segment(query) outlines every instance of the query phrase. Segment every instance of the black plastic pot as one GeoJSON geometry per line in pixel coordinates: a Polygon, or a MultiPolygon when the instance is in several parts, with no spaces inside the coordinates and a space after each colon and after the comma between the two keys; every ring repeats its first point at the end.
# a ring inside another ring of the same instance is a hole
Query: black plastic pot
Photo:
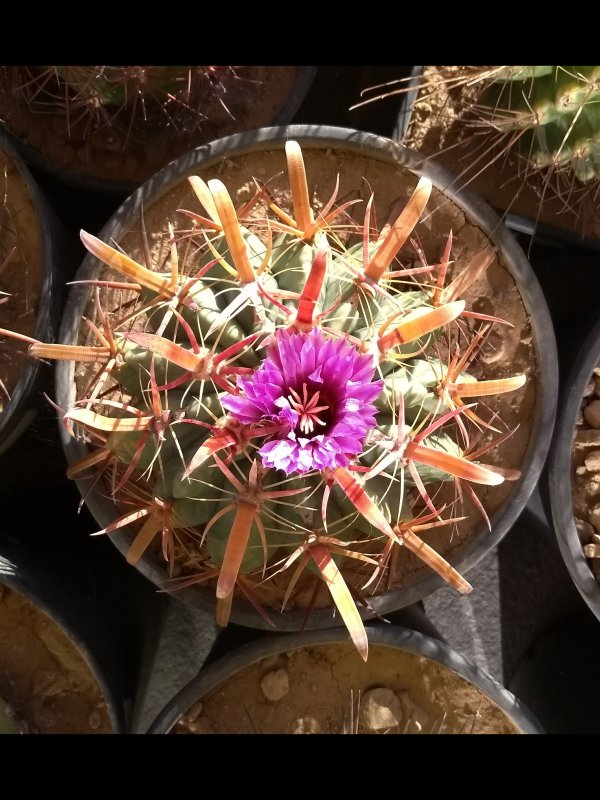
{"type": "MultiPolygon", "coordinates": [[[[556,406],[557,384],[556,348],[551,322],[542,293],[525,255],[488,205],[472,193],[464,190],[448,195],[486,235],[502,253],[504,263],[514,278],[529,317],[538,360],[536,378],[538,382],[531,437],[519,480],[514,485],[508,501],[492,517],[492,533],[484,525],[459,554],[450,560],[460,572],[466,572],[498,543],[519,515],[535,486],[549,447],[556,406]]],[[[421,168],[418,156],[391,140],[349,129],[317,126],[292,126],[281,128],[270,128],[222,139],[196,149],[155,175],[122,205],[100,234],[103,241],[117,240],[139,216],[141,204],[146,208],[198,170],[221,162],[224,158],[280,148],[287,139],[297,139],[303,150],[310,169],[310,150],[338,150],[379,161],[392,167],[404,167],[418,175],[427,175],[440,191],[449,183],[447,172],[433,164],[421,168]]],[[[431,572],[424,580],[409,587],[370,598],[374,611],[383,614],[414,603],[444,585],[440,577],[431,572]]],[[[60,338],[64,343],[76,341],[82,315],[89,299],[89,290],[85,287],[74,287],[69,297],[63,320],[60,338]]],[[[279,630],[327,627],[341,623],[330,609],[313,610],[307,621],[303,610],[278,615],[274,620],[279,630]]],[[[63,362],[57,365],[57,401],[62,408],[69,407],[74,398],[73,363],[63,362]]],[[[114,503],[95,490],[88,495],[87,504],[100,525],[105,526],[118,516],[114,503]]],[[[265,621],[246,603],[234,600],[231,622],[270,629],[265,621]]],[[[174,596],[190,604],[206,609],[213,606],[213,594],[207,589],[194,587],[176,592],[174,596]]],[[[148,556],[139,561],[139,570],[161,589],[165,583],[165,571],[155,556],[148,556]]],[[[67,460],[73,461],[85,455],[85,446],[71,438],[64,430],[62,434],[67,460]]],[[[97,273],[99,262],[87,255],[78,274],[78,279],[90,279],[97,273]]],[[[122,530],[110,537],[125,555],[133,533],[122,530]]],[[[86,493],[90,486],[89,479],[82,478],[78,482],[81,492],[86,493]]],[[[368,618],[373,615],[365,611],[363,617],[368,618]]]]}
{"type": "MultiPolygon", "coordinates": [[[[74,169],[63,166],[51,160],[20,139],[15,139],[18,149],[24,159],[32,166],[45,172],[49,175],[71,187],[92,192],[113,195],[119,199],[126,197],[138,188],[138,184],[101,179],[93,176],[89,176],[74,169]]],[[[285,125],[291,122],[309,90],[317,72],[318,66],[302,66],[296,81],[282,108],[275,115],[269,124],[276,125],[285,125]]]]}
{"type": "MultiPolygon", "coordinates": [[[[34,337],[47,342],[54,342],[60,318],[64,288],[65,274],[64,265],[74,249],[66,244],[66,234],[53,210],[35,182],[17,150],[15,140],[4,131],[0,131],[0,145],[12,159],[21,177],[26,185],[39,221],[42,237],[42,266],[43,278],[34,337]]],[[[0,454],[4,453],[18,438],[33,420],[44,400],[41,394],[43,383],[49,373],[49,367],[34,359],[24,360],[23,369],[9,401],[0,415],[0,454]]],[[[15,348],[23,348],[15,342],[15,348]]]]}
{"type": "Polygon", "coordinates": [[[559,417],[548,465],[549,494],[555,531],[564,561],[578,590],[596,617],[600,620],[600,588],[591,571],[582,549],[582,545],[575,526],[571,489],[572,449],[577,415],[581,407],[584,391],[591,378],[594,369],[600,361],[600,318],[583,343],[573,361],[561,396],[559,417]]]}
{"type": "Polygon", "coordinates": [[[404,138],[409,128],[412,112],[413,105],[418,95],[418,89],[424,68],[424,66],[412,66],[408,79],[402,87],[403,91],[399,94],[400,100],[397,121],[393,133],[393,139],[401,142],[404,138]]]}
{"type": "MultiPolygon", "coordinates": [[[[581,246],[591,250],[600,251],[600,241],[594,238],[581,236],[575,232],[517,214],[511,213],[494,205],[494,209],[501,216],[504,223],[509,229],[549,243],[581,246]]],[[[410,74],[410,78],[404,86],[405,90],[400,95],[399,107],[397,119],[393,134],[395,140],[402,142],[409,128],[414,103],[417,98],[425,66],[413,66],[410,74]]],[[[452,185],[456,185],[456,179],[454,175],[452,185]]]]}
{"type": "MultiPolygon", "coordinates": [[[[168,734],[180,718],[206,695],[237,673],[254,664],[270,657],[314,646],[348,643],[349,652],[353,647],[346,631],[339,629],[306,632],[296,635],[265,637],[245,645],[214,662],[204,669],[171,700],[156,719],[147,732],[153,734],[168,734]]],[[[421,656],[447,668],[470,682],[501,708],[521,733],[543,733],[536,720],[520,702],[494,679],[465,659],[443,642],[412,630],[395,626],[375,624],[367,626],[370,647],[380,646],[421,656]]],[[[378,686],[378,675],[374,672],[368,682],[378,686]]],[[[368,659],[364,669],[369,670],[368,659]]]]}
{"type": "MultiPolygon", "coordinates": [[[[102,698],[106,705],[113,733],[124,733],[126,729],[126,696],[122,657],[119,653],[117,642],[107,624],[97,598],[77,577],[77,566],[65,559],[61,563],[40,555],[3,535],[0,541],[0,583],[19,593],[50,618],[68,637],[82,655],[99,686],[102,698]]],[[[2,646],[10,646],[10,642],[4,642],[2,646]]]]}

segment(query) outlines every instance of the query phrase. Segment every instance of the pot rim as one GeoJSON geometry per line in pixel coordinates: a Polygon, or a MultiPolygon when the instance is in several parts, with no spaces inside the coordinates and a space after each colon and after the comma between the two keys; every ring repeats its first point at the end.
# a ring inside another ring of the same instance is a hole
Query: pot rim
{"type": "Polygon", "coordinates": [[[561,407],[549,459],[548,470],[551,509],[555,532],[563,559],[578,590],[592,612],[600,621],[600,588],[588,564],[575,526],[571,485],[571,473],[573,438],[576,428],[576,418],[582,402],[584,389],[590,380],[593,370],[600,361],[600,317],[583,342],[571,367],[561,395],[561,407]]]}
{"type": "MultiPolygon", "coordinates": [[[[461,549],[460,558],[448,559],[460,571],[468,571],[495,546],[508,531],[524,507],[536,484],[548,451],[555,417],[558,376],[556,346],[551,319],[541,288],[521,248],[487,203],[470,191],[451,188],[447,193],[503,254],[505,265],[515,280],[530,321],[537,356],[536,401],[533,425],[520,479],[516,482],[506,503],[491,517],[492,533],[483,523],[467,545],[461,549]]],[[[265,128],[216,140],[192,151],[160,171],[124,202],[99,235],[103,240],[117,239],[139,212],[143,201],[157,201],[199,167],[207,168],[235,151],[235,157],[273,149],[289,139],[297,139],[306,155],[311,149],[338,149],[400,167],[430,178],[437,189],[443,192],[455,181],[453,174],[434,164],[423,165],[418,155],[387,138],[351,129],[316,125],[265,128]]],[[[372,610],[361,609],[361,616],[365,619],[411,605],[446,584],[441,577],[432,573],[414,585],[368,598],[372,610]]],[[[313,629],[344,624],[333,608],[314,609],[306,621],[304,610],[294,610],[273,617],[277,630],[313,629]]],[[[74,286],[67,300],[60,337],[60,342],[71,342],[76,337],[87,296],[86,288],[74,286]]],[[[72,400],[74,364],[63,360],[56,365],[57,403],[66,408],[72,400]]],[[[235,598],[230,621],[239,624],[269,630],[273,629],[247,603],[235,598]]],[[[214,609],[214,598],[205,587],[192,587],[174,592],[174,597],[204,610],[214,609]]],[[[86,501],[91,512],[103,527],[115,519],[114,505],[91,491],[86,501]]],[[[158,587],[164,588],[166,573],[157,560],[145,557],[137,565],[141,572],[158,587]]],[[[86,447],[72,439],[63,428],[60,435],[69,463],[86,454],[86,447]]],[[[87,254],[76,276],[78,280],[91,277],[98,264],[97,259],[87,254]]],[[[112,533],[111,538],[122,553],[126,553],[132,534],[112,533]]],[[[91,479],[80,478],[76,482],[83,495],[90,487],[91,479]]]]}
{"type": "MultiPolygon", "coordinates": [[[[182,715],[204,696],[241,670],[272,656],[313,646],[346,643],[353,647],[349,634],[345,629],[334,628],[304,632],[298,635],[266,636],[242,646],[220,658],[199,673],[175,695],[157,716],[146,733],[151,734],[164,734],[169,732],[182,715]]],[[[518,728],[521,733],[535,734],[544,732],[539,723],[528,709],[510,692],[491,676],[466,659],[444,642],[407,628],[377,624],[367,626],[369,644],[407,652],[427,658],[449,669],[472,684],[490,698],[518,728]]]]}
{"type": "MultiPolygon", "coordinates": [[[[0,129],[0,146],[7,154],[14,164],[27,189],[40,228],[41,238],[41,264],[42,280],[37,318],[34,337],[42,341],[54,341],[57,325],[59,306],[59,290],[55,265],[59,263],[58,222],[51,207],[33,177],[19,152],[16,139],[5,130],[0,129]]],[[[25,430],[39,411],[40,400],[35,391],[41,379],[42,368],[39,360],[26,358],[22,370],[10,399],[0,417],[0,455],[9,448],[25,430]]]]}
{"type": "MultiPolygon", "coordinates": [[[[76,189],[96,192],[105,195],[111,195],[123,198],[133,193],[139,188],[140,184],[115,181],[97,177],[60,164],[47,157],[19,137],[14,134],[10,134],[18,150],[27,162],[36,168],[76,189]]],[[[288,124],[293,118],[307,95],[318,70],[318,66],[301,66],[298,75],[281,109],[277,112],[270,124],[271,126],[288,124]]],[[[9,132],[4,123],[3,130],[9,132]]]]}
{"type": "Polygon", "coordinates": [[[31,563],[27,565],[20,564],[22,560],[28,560],[26,555],[3,546],[0,550],[0,583],[21,594],[65,633],[84,659],[98,685],[107,709],[113,733],[125,733],[125,710],[110,686],[98,660],[86,642],[81,627],[77,625],[73,618],[73,599],[64,594],[64,590],[56,588],[56,580],[49,593],[39,582],[53,579],[44,573],[40,573],[40,568],[31,563]],[[30,567],[24,572],[24,566],[30,567]]]}

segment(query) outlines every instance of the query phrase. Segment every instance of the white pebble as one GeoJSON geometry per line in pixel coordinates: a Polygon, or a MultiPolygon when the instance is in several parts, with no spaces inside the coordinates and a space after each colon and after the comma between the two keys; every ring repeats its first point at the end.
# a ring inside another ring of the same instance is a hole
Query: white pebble
{"type": "Polygon", "coordinates": [[[278,701],[289,692],[289,677],[287,671],[283,669],[279,669],[268,672],[261,680],[261,688],[266,698],[272,701],[278,701]]]}
{"type": "Polygon", "coordinates": [[[385,688],[377,688],[368,691],[362,695],[360,709],[360,721],[363,726],[371,730],[390,729],[400,724],[403,716],[401,703],[398,697],[392,690],[385,688]]]}
{"type": "Polygon", "coordinates": [[[583,413],[585,421],[594,429],[600,429],[600,399],[595,399],[584,408],[583,413]]]}
{"type": "Polygon", "coordinates": [[[600,451],[596,450],[588,454],[585,458],[585,466],[588,472],[595,472],[600,471],[600,451]]]}

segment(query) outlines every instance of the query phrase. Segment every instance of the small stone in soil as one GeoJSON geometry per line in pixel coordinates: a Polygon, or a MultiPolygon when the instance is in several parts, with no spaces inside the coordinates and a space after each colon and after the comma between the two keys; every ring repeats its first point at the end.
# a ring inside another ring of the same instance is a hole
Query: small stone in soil
{"type": "Polygon", "coordinates": [[[408,734],[413,733],[420,733],[428,730],[430,715],[426,712],[414,702],[407,692],[402,692],[400,695],[403,709],[407,719],[405,726],[404,732],[408,734]]]}
{"type": "Polygon", "coordinates": [[[585,421],[593,428],[596,429],[600,429],[600,400],[595,399],[584,408],[583,413],[585,421]]]}
{"type": "Polygon", "coordinates": [[[188,728],[191,734],[208,734],[212,733],[212,729],[211,725],[207,720],[203,719],[199,719],[195,721],[188,724],[188,728]]]}
{"type": "Polygon", "coordinates": [[[322,732],[320,724],[315,718],[309,716],[296,719],[292,724],[291,732],[294,734],[318,734],[322,732]]]}
{"type": "Polygon", "coordinates": [[[585,388],[583,393],[583,397],[586,398],[593,394],[594,393],[595,387],[594,381],[591,381],[591,382],[587,384],[585,388]]]}
{"type": "Polygon", "coordinates": [[[88,723],[91,730],[97,730],[101,726],[103,718],[102,713],[98,710],[94,710],[90,715],[88,719],[88,723]]]}
{"type": "Polygon", "coordinates": [[[583,415],[581,411],[582,410],[578,410],[576,417],[575,423],[578,427],[582,425],[583,425],[584,421],[583,415]]]}
{"type": "Polygon", "coordinates": [[[600,430],[595,430],[587,430],[577,431],[575,438],[575,444],[576,448],[579,448],[593,446],[600,447],[600,430]]]}
{"type": "Polygon", "coordinates": [[[267,673],[262,679],[260,684],[264,695],[269,700],[274,702],[279,700],[289,692],[289,677],[287,671],[283,669],[278,669],[267,673]]]}
{"type": "Polygon", "coordinates": [[[583,466],[578,466],[575,471],[577,475],[583,475],[587,473],[587,471],[585,465],[581,465],[583,466]]]}
{"type": "Polygon", "coordinates": [[[591,540],[594,534],[594,529],[592,525],[588,522],[584,520],[580,519],[576,517],[575,522],[576,529],[581,543],[585,544],[591,540]]]}
{"type": "Polygon", "coordinates": [[[600,451],[594,451],[585,456],[585,463],[586,469],[590,472],[595,472],[600,471],[600,451]]]}
{"type": "Polygon", "coordinates": [[[590,521],[594,527],[596,531],[600,531],[600,505],[596,505],[591,509],[590,514],[590,521]]]}
{"type": "Polygon", "coordinates": [[[200,715],[202,711],[203,706],[202,702],[198,702],[192,706],[186,715],[186,719],[190,722],[195,722],[200,715]]]}
{"type": "Polygon", "coordinates": [[[400,724],[403,716],[401,703],[398,697],[392,690],[385,688],[377,688],[368,691],[362,695],[360,710],[360,722],[366,729],[376,730],[390,729],[400,724]]]}
{"type": "Polygon", "coordinates": [[[584,548],[584,552],[585,556],[589,559],[596,559],[600,558],[600,545],[593,543],[587,544],[584,548]]]}

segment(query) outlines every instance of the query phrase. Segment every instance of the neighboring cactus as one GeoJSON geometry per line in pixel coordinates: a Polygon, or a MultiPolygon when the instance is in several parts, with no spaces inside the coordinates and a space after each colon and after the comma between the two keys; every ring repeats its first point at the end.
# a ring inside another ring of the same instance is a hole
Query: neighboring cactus
{"type": "Polygon", "coordinates": [[[445,519],[430,486],[452,480],[485,513],[470,484],[497,485],[519,473],[478,463],[479,456],[499,442],[472,449],[482,428],[497,430],[497,416],[484,419],[472,398],[519,389],[525,376],[480,382],[466,372],[494,318],[467,310],[459,296],[494,260],[491,248],[484,249],[446,286],[446,274],[453,254],[451,233],[438,264],[404,268],[395,260],[424,211],[432,183],[422,177],[405,207],[378,232],[373,227],[373,198],[367,203],[363,224],[355,223],[332,198],[316,215],[311,208],[302,153],[297,143],[287,142],[286,151],[294,217],[279,208],[264,185],[237,211],[220,180],[189,179],[205,213],[185,212],[194,227],[177,238],[171,225],[170,265],[157,273],[84,231],[82,240],[90,252],[130,282],[96,281],[94,322],[85,320],[98,345],[49,345],[29,339],[31,356],[90,362],[93,369],[75,406],[62,412],[63,424],[95,445],[86,457],[69,468],[71,478],[88,469],[108,470],[110,491],[124,512],[104,533],[132,524],[140,525],[127,556],[135,564],[158,538],[176,587],[215,580],[218,622],[226,625],[235,590],[265,615],[264,606],[291,600],[305,568],[324,579],[361,655],[366,659],[367,639],[355,602],[386,573],[391,582],[399,546],[407,547],[461,592],[471,591],[468,583],[418,535],[422,530],[459,521],[456,514],[445,519]],[[139,292],[140,305],[107,313],[100,299],[107,286],[139,292]],[[461,316],[479,320],[479,330],[452,323],[461,316]],[[344,244],[350,232],[355,244],[344,244]]]}
{"type": "Polygon", "coordinates": [[[236,79],[236,68],[229,66],[46,66],[42,67],[4,67],[7,82],[14,96],[21,96],[32,111],[45,113],[63,111],[69,129],[76,127],[93,132],[104,126],[119,129],[124,132],[122,147],[126,146],[130,136],[150,140],[156,136],[152,123],[175,126],[182,137],[190,134],[203,124],[208,101],[216,97],[226,110],[227,87],[236,79]]]}
{"type": "Polygon", "coordinates": [[[493,127],[509,136],[519,154],[535,168],[570,168],[576,177],[584,183],[600,179],[600,66],[512,66],[498,69],[493,77],[494,85],[483,94],[479,102],[489,107],[487,114],[483,110],[482,115],[493,127]]]}
{"type": "MultiPolygon", "coordinates": [[[[384,86],[374,86],[363,91],[364,98],[354,108],[395,95],[415,91],[411,122],[404,134],[403,143],[447,164],[469,184],[494,163],[502,163],[505,155],[518,156],[519,177],[532,183],[541,199],[540,203],[554,195],[565,198],[565,205],[577,211],[579,202],[586,196],[586,189],[600,179],[600,66],[441,66],[425,67],[420,79],[400,79],[384,86]],[[584,186],[573,183],[573,176],[584,186]]],[[[492,195],[485,198],[495,203],[492,195]]]]}

